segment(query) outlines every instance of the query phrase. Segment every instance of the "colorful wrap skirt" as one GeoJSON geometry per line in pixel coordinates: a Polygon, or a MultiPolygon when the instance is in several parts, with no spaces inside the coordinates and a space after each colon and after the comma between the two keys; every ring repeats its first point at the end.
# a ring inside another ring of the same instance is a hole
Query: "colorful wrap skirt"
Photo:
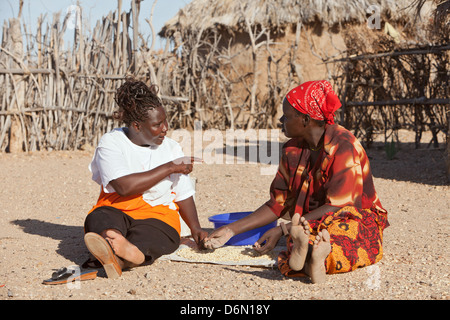
{"type": "MultiPolygon", "coordinates": [[[[382,242],[383,234],[383,230],[389,225],[387,219],[386,214],[375,209],[358,209],[351,206],[347,206],[336,212],[330,212],[324,215],[321,220],[315,220],[309,221],[310,225],[310,244],[312,244],[316,236],[320,230],[326,229],[330,233],[331,252],[325,260],[325,265],[327,274],[341,273],[355,270],[357,268],[367,266],[376,263],[382,258],[383,252],[382,242]]],[[[306,276],[303,271],[294,271],[289,266],[289,259],[291,254],[293,243],[289,236],[287,242],[287,251],[280,252],[278,259],[278,267],[281,273],[288,277],[299,277],[306,276]]]]}

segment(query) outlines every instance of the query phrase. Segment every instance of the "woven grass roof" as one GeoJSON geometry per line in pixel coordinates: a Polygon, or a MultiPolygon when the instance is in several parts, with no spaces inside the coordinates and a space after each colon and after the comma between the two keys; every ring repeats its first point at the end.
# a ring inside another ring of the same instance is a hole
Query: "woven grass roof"
{"type": "Polygon", "coordinates": [[[412,21],[417,14],[411,6],[413,0],[356,0],[352,1],[338,0],[194,0],[176,14],[172,19],[168,20],[160,32],[160,36],[170,36],[175,30],[196,30],[222,27],[228,29],[235,30],[241,27],[244,22],[244,15],[252,25],[259,25],[276,29],[300,21],[305,24],[317,22],[331,26],[348,22],[365,23],[368,16],[367,9],[372,5],[377,5],[380,10],[381,17],[390,21],[412,21]]]}

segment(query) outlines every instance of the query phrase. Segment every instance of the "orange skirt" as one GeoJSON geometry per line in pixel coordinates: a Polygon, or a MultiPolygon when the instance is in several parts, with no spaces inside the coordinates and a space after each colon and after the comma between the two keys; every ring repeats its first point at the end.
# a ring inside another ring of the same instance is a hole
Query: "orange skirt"
{"type": "Polygon", "coordinates": [[[161,205],[155,206],[153,207],[144,200],[142,195],[136,195],[125,197],[121,196],[115,192],[111,193],[105,193],[102,189],[96,205],[88,212],[90,213],[95,209],[102,206],[110,206],[118,209],[136,220],[143,219],[154,218],[164,222],[175,229],[180,235],[181,229],[180,220],[178,210],[178,206],[174,203],[177,209],[177,210],[170,209],[169,206],[161,205]]]}
{"type": "MultiPolygon", "coordinates": [[[[320,220],[310,221],[310,244],[312,244],[318,232],[324,228],[330,233],[331,252],[325,260],[326,273],[331,274],[353,271],[357,268],[367,266],[376,263],[382,258],[383,252],[382,244],[383,230],[389,225],[385,213],[371,209],[358,209],[354,207],[348,206],[336,212],[329,212],[320,220]]],[[[278,257],[278,268],[283,275],[290,277],[298,277],[307,276],[301,271],[294,271],[289,266],[289,259],[291,254],[293,243],[289,236],[287,243],[287,251],[282,251],[278,257]]]]}

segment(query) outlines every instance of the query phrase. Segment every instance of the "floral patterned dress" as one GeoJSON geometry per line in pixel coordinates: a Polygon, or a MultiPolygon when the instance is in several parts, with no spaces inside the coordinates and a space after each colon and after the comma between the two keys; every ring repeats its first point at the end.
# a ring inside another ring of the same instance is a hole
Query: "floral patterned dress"
{"type": "MultiPolygon", "coordinates": [[[[310,220],[311,244],[318,232],[324,228],[330,233],[331,251],[325,261],[325,265],[327,273],[349,272],[359,267],[367,266],[377,262],[382,258],[383,252],[382,243],[383,231],[389,224],[387,220],[387,211],[382,207],[374,186],[368,158],[364,149],[352,133],[337,124],[325,125],[325,130],[322,150],[315,165],[310,163],[311,150],[296,139],[289,140],[283,147],[283,152],[278,171],[271,185],[270,192],[271,199],[265,204],[280,218],[288,214],[291,218],[295,212],[303,215],[309,212],[310,204],[315,204],[315,208],[325,204],[342,208],[336,212],[330,212],[326,214],[319,220],[310,220]]],[[[290,276],[303,276],[304,272],[291,270],[288,263],[292,248],[292,241],[288,238],[286,251],[281,252],[278,258],[278,266],[283,275],[290,276]]]]}

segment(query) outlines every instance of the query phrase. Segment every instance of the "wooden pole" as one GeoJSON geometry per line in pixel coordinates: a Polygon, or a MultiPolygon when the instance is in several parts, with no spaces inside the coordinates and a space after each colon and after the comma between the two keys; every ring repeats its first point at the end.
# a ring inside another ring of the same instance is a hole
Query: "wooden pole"
{"type": "Polygon", "coordinates": [[[115,58],[114,64],[115,62],[114,70],[116,74],[120,72],[120,30],[122,14],[121,13],[122,4],[122,0],[118,0],[117,17],[117,21],[115,39],[115,50],[114,54],[115,58]]]}
{"type": "Polygon", "coordinates": [[[439,105],[450,104],[450,99],[429,99],[425,97],[408,99],[391,100],[381,101],[353,102],[351,101],[346,103],[347,106],[384,106],[403,105],[407,105],[411,104],[416,105],[439,105]]]}
{"type": "MultiPolygon", "coordinates": [[[[9,33],[11,49],[11,52],[15,59],[10,59],[10,67],[20,67],[19,61],[21,61],[23,57],[23,51],[22,34],[20,24],[20,20],[12,17],[9,21],[9,33]]],[[[23,151],[24,141],[26,146],[24,128],[22,127],[20,118],[16,116],[11,118],[9,148],[9,152],[16,153],[23,151]]],[[[20,109],[24,107],[25,96],[24,89],[24,85],[21,76],[13,75],[11,78],[13,85],[13,93],[15,96],[16,109],[20,109]]]]}
{"type": "Polygon", "coordinates": [[[340,59],[336,59],[322,62],[325,64],[347,61],[356,61],[370,59],[385,57],[392,57],[408,55],[440,53],[442,51],[450,50],[450,45],[446,45],[438,46],[430,46],[420,49],[411,49],[399,51],[379,53],[377,54],[371,54],[355,55],[340,59]]]}
{"type": "Polygon", "coordinates": [[[137,62],[138,42],[138,31],[139,25],[138,20],[139,12],[136,3],[137,0],[132,0],[131,5],[132,10],[133,28],[133,34],[132,55],[132,71],[134,74],[137,70],[137,62]]]}

